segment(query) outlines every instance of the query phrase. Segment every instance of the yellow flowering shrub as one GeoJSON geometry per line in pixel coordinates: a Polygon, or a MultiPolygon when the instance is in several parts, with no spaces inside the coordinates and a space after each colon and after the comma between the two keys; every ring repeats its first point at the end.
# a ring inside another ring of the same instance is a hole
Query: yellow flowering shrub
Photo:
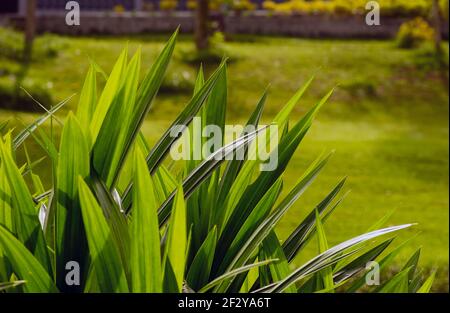
{"type": "MultiPolygon", "coordinates": [[[[311,1],[301,0],[291,0],[286,2],[277,3],[273,1],[265,1],[263,4],[264,9],[283,14],[324,14],[347,15],[364,14],[366,11],[365,7],[368,0],[315,0],[311,1]]],[[[421,16],[425,17],[429,14],[431,7],[431,1],[427,0],[376,0],[380,5],[380,13],[384,16],[421,16]]],[[[441,10],[444,16],[449,15],[444,8],[448,8],[448,0],[440,0],[441,10]]]]}
{"type": "Polygon", "coordinates": [[[160,9],[166,11],[171,11],[176,9],[178,5],[178,1],[176,0],[161,0],[159,6],[160,4],[160,9]]]}

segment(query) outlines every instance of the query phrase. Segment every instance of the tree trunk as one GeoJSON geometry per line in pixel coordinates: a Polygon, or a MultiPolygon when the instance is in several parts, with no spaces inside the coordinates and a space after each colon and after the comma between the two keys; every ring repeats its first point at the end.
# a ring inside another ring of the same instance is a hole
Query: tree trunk
{"type": "Polygon", "coordinates": [[[447,87],[449,82],[449,78],[448,73],[444,52],[442,45],[441,18],[441,13],[438,0],[432,0],[431,18],[434,30],[434,35],[435,57],[437,60],[439,66],[441,79],[445,87],[447,87]]]}
{"type": "Polygon", "coordinates": [[[25,23],[25,31],[24,46],[23,57],[25,63],[29,63],[31,59],[32,53],[33,40],[35,35],[36,27],[36,0],[27,0],[26,12],[25,23]]]}
{"type": "Polygon", "coordinates": [[[434,30],[434,40],[436,52],[439,53],[441,52],[441,44],[442,40],[441,27],[441,20],[439,4],[438,0],[432,0],[432,10],[431,14],[432,22],[434,30]]]}
{"type": "Polygon", "coordinates": [[[207,49],[209,44],[208,41],[209,34],[208,32],[209,10],[208,4],[208,0],[197,0],[196,12],[195,27],[195,41],[197,50],[203,50],[207,49]]]}

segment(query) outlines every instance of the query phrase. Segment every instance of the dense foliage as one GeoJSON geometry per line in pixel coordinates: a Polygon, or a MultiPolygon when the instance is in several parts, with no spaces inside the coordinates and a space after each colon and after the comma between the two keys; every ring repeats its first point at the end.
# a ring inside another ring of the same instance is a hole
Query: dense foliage
{"type": "MultiPolygon", "coordinates": [[[[297,183],[282,198],[283,174],[292,156],[311,126],[315,115],[331,95],[331,91],[298,121],[289,121],[290,113],[314,79],[309,80],[282,108],[273,121],[281,130],[278,147],[278,166],[273,172],[258,171],[261,160],[254,160],[247,155],[246,160],[224,160],[242,149],[253,151],[250,147],[267,129],[262,127],[241,137],[217,150],[204,160],[187,160],[180,163],[181,171],[174,172],[177,166],[167,167],[163,162],[179,138],[171,137],[169,129],[151,149],[139,129],[161,84],[175,46],[176,33],[171,38],[140,84],[140,50],[128,61],[127,48],[122,52],[108,77],[101,95],[97,98],[97,79],[98,65],[92,64],[84,82],[76,114],[68,113],[58,147],[39,127],[65,104],[61,103],[13,138],[11,130],[0,140],[0,282],[0,290],[32,292],[249,292],[331,292],[338,290],[353,292],[363,289],[378,292],[429,292],[434,274],[424,281],[417,267],[420,250],[415,253],[400,271],[390,279],[384,279],[379,286],[365,287],[365,276],[360,276],[369,261],[378,260],[381,269],[386,268],[404,245],[400,245],[386,253],[394,237],[380,237],[411,226],[407,224],[379,229],[385,224],[388,216],[375,223],[367,232],[330,248],[322,225],[343,199],[339,194],[344,184],[345,178],[314,208],[287,239],[281,243],[275,231],[276,224],[314,180],[327,163],[330,155],[319,156],[299,178],[297,183]],[[32,170],[38,160],[29,159],[23,167],[16,164],[15,152],[30,136],[40,143],[52,162],[53,177],[51,189],[46,191],[40,179],[32,170]],[[295,269],[290,268],[294,259],[313,237],[318,241],[318,255],[295,269]],[[81,271],[80,285],[67,285],[67,266],[72,260],[79,263],[81,271]],[[31,188],[26,183],[26,177],[31,177],[31,188]]],[[[225,128],[227,97],[227,64],[223,62],[205,82],[200,69],[192,98],[172,125],[188,125],[195,116],[201,116],[205,125],[213,124],[225,128]]],[[[266,98],[264,92],[247,124],[258,126],[266,98]]],[[[8,125],[3,123],[0,132],[5,131],[8,125]]]]}

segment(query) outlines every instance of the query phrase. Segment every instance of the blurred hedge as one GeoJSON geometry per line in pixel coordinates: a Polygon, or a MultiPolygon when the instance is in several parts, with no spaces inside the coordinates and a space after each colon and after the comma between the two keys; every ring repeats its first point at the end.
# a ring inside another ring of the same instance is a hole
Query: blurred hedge
{"type": "Polygon", "coordinates": [[[35,102],[37,101],[48,109],[53,103],[51,95],[42,85],[29,80],[25,80],[18,86],[13,79],[0,79],[0,108],[7,109],[12,109],[22,111],[36,111],[41,112],[44,110],[35,102]],[[22,89],[24,89],[31,95],[29,95],[22,89]]]}
{"type": "MultiPolygon", "coordinates": [[[[24,41],[22,33],[9,28],[0,27],[0,57],[4,57],[12,60],[21,61],[23,56],[23,45],[24,41]]],[[[36,38],[33,45],[33,53],[32,60],[35,61],[43,59],[43,58],[56,57],[60,51],[66,47],[67,43],[65,39],[52,34],[45,34],[36,38]]]]}
{"type": "MultiPolygon", "coordinates": [[[[350,15],[363,14],[367,12],[365,8],[368,0],[315,0],[311,1],[299,0],[294,0],[278,3],[270,0],[263,2],[263,7],[267,10],[282,14],[319,14],[342,15],[350,15]]],[[[380,14],[383,16],[410,17],[415,17],[420,16],[425,17],[429,15],[432,1],[428,0],[377,0],[380,6],[380,14]]],[[[448,19],[448,0],[440,0],[442,15],[448,19]]]]}

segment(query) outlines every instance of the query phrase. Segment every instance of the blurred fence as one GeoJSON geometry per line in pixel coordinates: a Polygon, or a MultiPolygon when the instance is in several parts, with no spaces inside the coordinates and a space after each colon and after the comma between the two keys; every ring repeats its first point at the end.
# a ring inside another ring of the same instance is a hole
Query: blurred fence
{"type": "MultiPolygon", "coordinates": [[[[153,10],[158,10],[160,7],[160,0],[76,0],[79,4],[82,11],[112,11],[117,6],[121,6],[124,10],[131,11],[144,11],[149,8],[153,10]]],[[[27,0],[0,0],[0,13],[15,13],[24,14],[25,6],[27,0]]],[[[41,12],[62,11],[65,9],[66,3],[70,0],[37,0],[37,10],[41,12]]],[[[187,10],[188,8],[187,4],[188,0],[177,0],[177,10],[187,10]]],[[[262,8],[262,4],[264,0],[251,0],[251,2],[255,4],[257,8],[262,8]]],[[[275,0],[275,2],[281,2],[286,0],[275,0]]]]}
{"type": "MultiPolygon", "coordinates": [[[[364,16],[358,15],[345,17],[341,16],[307,15],[281,16],[271,15],[261,11],[257,11],[244,15],[232,14],[224,16],[214,14],[213,19],[220,20],[220,24],[224,26],[227,33],[235,34],[285,35],[289,36],[331,38],[390,38],[394,37],[400,26],[406,19],[397,17],[383,17],[379,26],[370,26],[366,25],[364,16]]],[[[82,12],[81,17],[81,22],[79,26],[66,26],[64,13],[54,12],[38,16],[37,26],[39,32],[50,32],[62,34],[77,35],[104,34],[119,35],[162,32],[172,32],[176,27],[181,26],[181,31],[187,33],[192,32],[194,28],[194,18],[192,12],[154,12],[150,13],[136,12],[115,13],[111,12],[82,12]]],[[[18,28],[22,28],[24,24],[24,18],[16,15],[9,17],[9,23],[18,28]]],[[[442,31],[444,37],[448,39],[448,23],[444,23],[442,31]]]]}

